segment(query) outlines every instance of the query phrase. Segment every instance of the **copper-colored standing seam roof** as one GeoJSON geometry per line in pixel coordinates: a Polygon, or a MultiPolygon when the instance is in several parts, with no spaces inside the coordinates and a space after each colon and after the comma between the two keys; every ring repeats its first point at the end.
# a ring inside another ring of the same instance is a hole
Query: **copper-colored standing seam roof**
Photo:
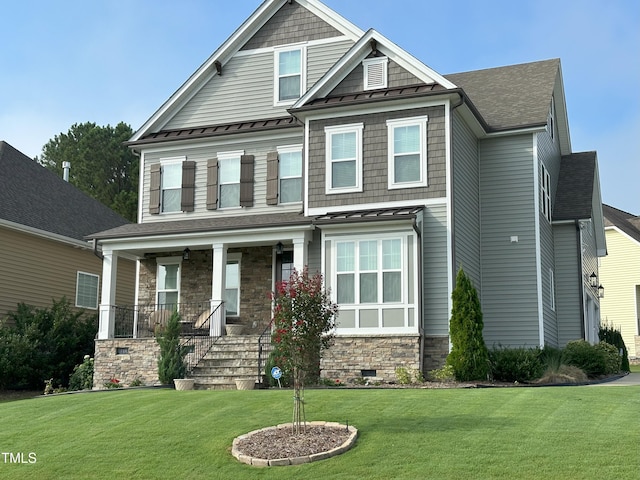
{"type": "Polygon", "coordinates": [[[127,145],[136,145],[186,139],[203,138],[238,133],[252,132],[276,129],[296,127],[300,126],[292,116],[286,116],[277,118],[233,123],[181,129],[170,130],[166,130],[149,134],[136,141],[128,142],[127,145]]]}
{"type": "Polygon", "coordinates": [[[398,98],[407,97],[432,93],[437,93],[447,90],[439,84],[434,83],[430,84],[424,84],[368,91],[325,97],[312,100],[306,105],[298,109],[303,110],[307,108],[326,106],[331,106],[341,104],[376,101],[394,98],[398,98]]]}

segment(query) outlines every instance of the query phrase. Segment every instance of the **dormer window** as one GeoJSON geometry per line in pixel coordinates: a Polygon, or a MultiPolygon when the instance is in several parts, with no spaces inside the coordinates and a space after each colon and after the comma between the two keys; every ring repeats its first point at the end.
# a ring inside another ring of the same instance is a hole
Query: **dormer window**
{"type": "Polygon", "coordinates": [[[370,58],[363,60],[364,77],[364,89],[369,90],[387,88],[387,69],[388,61],[387,57],[377,57],[373,58],[370,58]]]}
{"type": "Polygon", "coordinates": [[[306,48],[299,46],[293,47],[289,47],[275,50],[274,63],[274,101],[275,105],[290,105],[300,98],[305,89],[305,82],[306,48]]]}

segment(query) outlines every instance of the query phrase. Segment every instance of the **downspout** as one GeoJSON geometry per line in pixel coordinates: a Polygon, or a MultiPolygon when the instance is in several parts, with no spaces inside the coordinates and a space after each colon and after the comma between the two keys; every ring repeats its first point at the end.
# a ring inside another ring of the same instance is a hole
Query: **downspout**
{"type": "Polygon", "coordinates": [[[579,287],[580,313],[580,323],[581,335],[582,339],[585,339],[585,326],[584,303],[584,295],[583,274],[582,251],[581,229],[580,228],[579,220],[575,220],[576,232],[576,240],[578,247],[577,251],[578,259],[579,274],[580,278],[579,287]]]}
{"type": "MultiPolygon", "coordinates": [[[[425,337],[422,322],[423,320],[422,316],[423,312],[422,307],[423,288],[418,298],[418,306],[417,310],[420,314],[419,333],[420,344],[419,346],[420,366],[421,366],[420,370],[424,373],[425,360],[424,362],[425,337]]],[[[424,289],[422,270],[423,272],[422,251],[422,233],[418,227],[415,214],[412,220],[413,229],[416,233],[418,242],[416,250],[419,257],[417,262],[417,266],[419,283],[424,289]]]]}
{"type": "Polygon", "coordinates": [[[98,241],[95,237],[93,240],[93,251],[94,255],[102,260],[104,259],[104,257],[100,250],[98,248],[98,241]]]}

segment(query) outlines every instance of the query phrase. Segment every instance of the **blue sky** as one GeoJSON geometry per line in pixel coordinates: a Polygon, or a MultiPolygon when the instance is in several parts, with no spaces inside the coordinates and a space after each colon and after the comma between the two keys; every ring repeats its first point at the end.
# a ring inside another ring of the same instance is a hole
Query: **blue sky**
{"type": "MultiPolygon", "coordinates": [[[[66,133],[72,124],[90,121],[102,125],[126,122],[136,130],[209,56],[259,5],[261,0],[127,0],[58,0],[26,0],[3,5],[0,39],[0,137],[30,157],[39,155],[45,143],[59,133],[66,133]]],[[[559,57],[562,64],[573,152],[597,150],[604,203],[640,215],[640,3],[636,0],[484,0],[431,1],[425,0],[325,0],[323,2],[362,29],[374,28],[441,74],[501,66],[559,57]]]]}

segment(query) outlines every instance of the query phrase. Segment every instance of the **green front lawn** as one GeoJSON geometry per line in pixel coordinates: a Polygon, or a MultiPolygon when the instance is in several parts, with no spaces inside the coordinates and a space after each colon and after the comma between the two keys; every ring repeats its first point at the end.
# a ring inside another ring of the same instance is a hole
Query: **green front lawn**
{"type": "Polygon", "coordinates": [[[630,365],[630,372],[633,373],[640,373],[640,364],[635,364],[630,365]]]}
{"type": "Polygon", "coordinates": [[[0,477],[4,479],[114,478],[169,479],[240,479],[244,478],[349,479],[543,479],[638,479],[640,432],[640,387],[563,387],[464,389],[374,389],[368,390],[332,389],[306,391],[307,420],[331,420],[355,425],[361,433],[353,450],[331,459],[295,467],[257,468],[238,463],[229,453],[233,437],[258,428],[291,421],[292,401],[291,390],[247,391],[202,391],[182,392],[166,389],[124,390],[44,397],[0,404],[0,477]],[[11,463],[9,453],[23,453],[24,464],[11,463]]]}

